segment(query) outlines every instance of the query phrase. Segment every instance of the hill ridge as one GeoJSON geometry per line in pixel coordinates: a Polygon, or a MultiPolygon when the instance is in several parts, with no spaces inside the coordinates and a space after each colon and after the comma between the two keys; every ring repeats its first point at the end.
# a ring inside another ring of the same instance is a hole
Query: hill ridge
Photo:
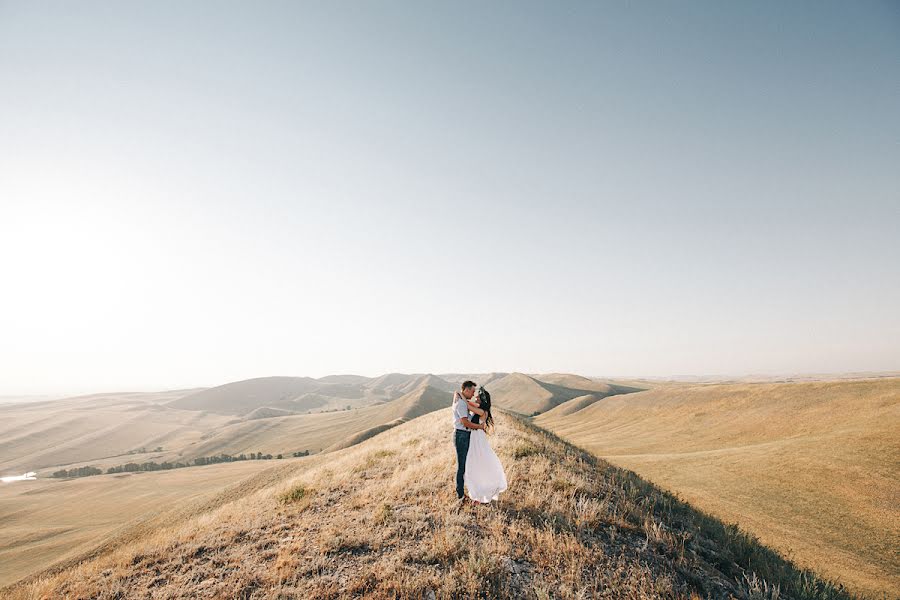
{"type": "Polygon", "coordinates": [[[415,389],[404,396],[382,406],[387,410],[397,415],[392,420],[352,434],[324,449],[324,452],[331,452],[358,444],[372,437],[417,417],[450,405],[451,401],[451,395],[424,382],[415,389]]]}
{"type": "Polygon", "coordinates": [[[738,522],[775,548],[788,550],[797,562],[839,580],[856,593],[877,597],[900,597],[900,556],[891,550],[900,538],[900,522],[895,511],[886,508],[895,505],[900,464],[888,457],[900,456],[900,445],[896,433],[900,424],[900,378],[801,382],[756,382],[740,384],[685,384],[658,387],[626,396],[612,396],[566,416],[561,409],[535,416],[534,422],[593,452],[681,494],[697,506],[727,520],[738,522]]]}
{"type": "Polygon", "coordinates": [[[588,394],[603,397],[631,392],[631,388],[613,386],[600,382],[596,382],[575,376],[558,374],[547,374],[548,379],[573,380],[582,379],[596,389],[585,389],[568,387],[540,379],[540,375],[534,376],[518,372],[513,372],[491,383],[490,390],[494,404],[502,408],[526,416],[532,416],[546,412],[574,398],[588,394]]]}
{"type": "Polygon", "coordinates": [[[625,470],[618,469],[510,412],[497,411],[497,433],[490,439],[506,469],[510,487],[495,505],[452,511],[454,458],[449,439],[451,415],[449,407],[413,419],[349,448],[280,465],[286,472],[242,491],[222,495],[196,517],[112,547],[110,551],[55,573],[47,572],[4,590],[10,599],[64,596],[110,598],[142,594],[147,597],[346,597],[403,598],[476,596],[545,597],[635,597],[774,598],[773,585],[787,598],[847,598],[847,594],[792,565],[735,528],[713,520],[625,470]]]}

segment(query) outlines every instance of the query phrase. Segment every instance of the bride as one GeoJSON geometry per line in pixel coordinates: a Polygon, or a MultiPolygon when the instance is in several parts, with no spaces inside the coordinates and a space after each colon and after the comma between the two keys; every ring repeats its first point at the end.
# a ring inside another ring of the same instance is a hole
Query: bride
{"type": "MultiPolygon", "coordinates": [[[[464,480],[469,495],[473,502],[488,503],[499,498],[499,494],[507,489],[507,482],[503,467],[490,445],[485,430],[477,429],[471,432],[470,443],[466,459],[464,480]]],[[[485,388],[481,387],[472,400],[466,400],[470,411],[475,414],[470,421],[477,424],[482,418],[487,430],[493,431],[494,420],[491,414],[491,400],[490,395],[485,388]]]]}

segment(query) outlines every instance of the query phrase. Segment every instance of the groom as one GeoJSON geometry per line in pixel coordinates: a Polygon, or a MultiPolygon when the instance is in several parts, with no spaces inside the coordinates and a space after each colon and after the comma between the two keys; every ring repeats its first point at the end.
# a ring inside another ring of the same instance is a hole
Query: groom
{"type": "Polygon", "coordinates": [[[474,395],[477,383],[468,380],[462,383],[461,392],[454,392],[453,418],[455,431],[454,440],[458,465],[456,477],[456,493],[459,500],[464,499],[464,479],[467,455],[470,441],[471,429],[484,429],[485,425],[473,423],[469,418],[469,411],[466,401],[471,399],[474,395]]]}

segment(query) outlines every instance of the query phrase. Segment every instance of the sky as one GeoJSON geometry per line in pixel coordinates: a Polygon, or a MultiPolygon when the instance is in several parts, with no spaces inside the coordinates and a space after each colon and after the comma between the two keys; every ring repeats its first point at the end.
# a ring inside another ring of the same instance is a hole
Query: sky
{"type": "Polygon", "coordinates": [[[900,370],[900,4],[893,2],[265,2],[0,2],[0,395],[193,388],[258,376],[404,372],[566,371],[595,376],[657,376],[900,370]]]}

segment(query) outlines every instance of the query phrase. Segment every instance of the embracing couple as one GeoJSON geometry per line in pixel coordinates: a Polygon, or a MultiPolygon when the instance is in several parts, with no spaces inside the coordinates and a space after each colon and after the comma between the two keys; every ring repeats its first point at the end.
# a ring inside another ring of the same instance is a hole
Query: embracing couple
{"type": "Polygon", "coordinates": [[[454,441],[457,456],[456,495],[461,502],[464,498],[464,485],[473,504],[490,502],[498,499],[499,493],[507,489],[507,483],[503,467],[490,445],[486,433],[493,430],[493,418],[491,414],[491,396],[483,386],[477,389],[476,382],[464,381],[460,391],[455,392],[453,401],[454,441]]]}

